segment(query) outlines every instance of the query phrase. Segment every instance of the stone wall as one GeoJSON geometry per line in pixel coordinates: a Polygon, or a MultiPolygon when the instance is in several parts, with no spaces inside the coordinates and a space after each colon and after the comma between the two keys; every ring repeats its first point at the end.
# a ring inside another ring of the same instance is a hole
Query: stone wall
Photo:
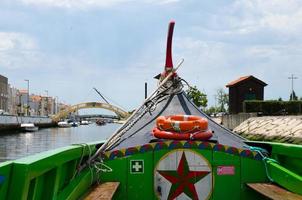
{"type": "Polygon", "coordinates": [[[257,113],[241,113],[237,114],[233,114],[227,115],[222,116],[221,123],[223,126],[231,130],[232,130],[240,124],[246,120],[252,117],[256,117],[257,115],[257,113]]]}
{"type": "Polygon", "coordinates": [[[267,116],[265,117],[253,117],[246,120],[234,129],[234,133],[235,132],[251,140],[262,140],[269,141],[284,142],[298,144],[302,144],[302,116],[267,116]]]}
{"type": "Polygon", "coordinates": [[[39,127],[44,127],[53,126],[53,123],[51,118],[47,117],[38,117],[30,116],[32,117],[23,116],[5,115],[0,115],[0,131],[3,130],[11,130],[20,128],[21,123],[33,123],[39,127]]]}

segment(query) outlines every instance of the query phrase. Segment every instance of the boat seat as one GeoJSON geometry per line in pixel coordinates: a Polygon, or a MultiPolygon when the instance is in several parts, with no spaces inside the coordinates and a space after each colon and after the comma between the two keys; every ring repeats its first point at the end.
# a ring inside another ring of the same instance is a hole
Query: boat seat
{"type": "Polygon", "coordinates": [[[118,182],[106,182],[95,186],[91,191],[84,199],[85,200],[110,200],[112,199],[114,194],[118,188],[118,187],[120,183],[118,182]]]}
{"type": "Polygon", "coordinates": [[[302,196],[291,192],[276,185],[267,183],[247,183],[247,186],[258,192],[267,197],[274,200],[302,200],[302,196]]]}

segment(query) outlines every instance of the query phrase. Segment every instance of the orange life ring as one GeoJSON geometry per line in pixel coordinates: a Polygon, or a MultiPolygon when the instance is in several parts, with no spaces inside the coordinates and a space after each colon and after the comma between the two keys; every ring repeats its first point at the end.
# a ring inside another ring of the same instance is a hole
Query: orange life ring
{"type": "Polygon", "coordinates": [[[204,131],[200,131],[193,133],[183,133],[173,132],[161,130],[158,128],[156,127],[152,130],[154,137],[163,139],[180,140],[206,140],[210,139],[213,135],[211,131],[210,130],[204,131]]]}
{"type": "Polygon", "coordinates": [[[188,115],[174,115],[172,116],[162,116],[158,117],[156,121],[156,125],[160,130],[169,131],[181,132],[200,131],[204,131],[208,129],[208,123],[207,119],[198,116],[188,115]]]}

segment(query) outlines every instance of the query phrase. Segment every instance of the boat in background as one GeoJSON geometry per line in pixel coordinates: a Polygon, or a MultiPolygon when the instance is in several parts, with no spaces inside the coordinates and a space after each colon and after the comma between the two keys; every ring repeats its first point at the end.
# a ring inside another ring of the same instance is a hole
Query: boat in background
{"type": "Polygon", "coordinates": [[[82,120],[80,123],[80,125],[89,125],[89,121],[85,120],[82,120]]]}
{"type": "Polygon", "coordinates": [[[103,119],[98,119],[95,123],[97,124],[95,125],[101,126],[106,125],[107,122],[103,119]]]}
{"type": "Polygon", "coordinates": [[[33,132],[38,131],[39,128],[32,123],[22,123],[20,126],[22,131],[29,132],[33,132]]]}
{"type": "Polygon", "coordinates": [[[71,127],[71,124],[66,121],[61,121],[57,123],[58,127],[62,128],[66,128],[71,127]]]}
{"type": "Polygon", "coordinates": [[[76,121],[72,121],[71,123],[70,121],[70,125],[73,127],[77,127],[81,124],[80,123],[76,121]]]}

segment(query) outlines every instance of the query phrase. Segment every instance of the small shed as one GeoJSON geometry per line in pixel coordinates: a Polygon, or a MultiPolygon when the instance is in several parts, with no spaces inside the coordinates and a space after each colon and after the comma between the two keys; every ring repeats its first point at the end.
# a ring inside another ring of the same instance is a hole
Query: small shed
{"type": "Polygon", "coordinates": [[[243,111],[243,102],[246,100],[263,100],[264,96],[264,88],[267,84],[261,80],[258,79],[251,75],[247,76],[244,76],[237,79],[231,82],[226,85],[229,89],[229,113],[231,114],[235,114],[239,113],[243,111]]]}

